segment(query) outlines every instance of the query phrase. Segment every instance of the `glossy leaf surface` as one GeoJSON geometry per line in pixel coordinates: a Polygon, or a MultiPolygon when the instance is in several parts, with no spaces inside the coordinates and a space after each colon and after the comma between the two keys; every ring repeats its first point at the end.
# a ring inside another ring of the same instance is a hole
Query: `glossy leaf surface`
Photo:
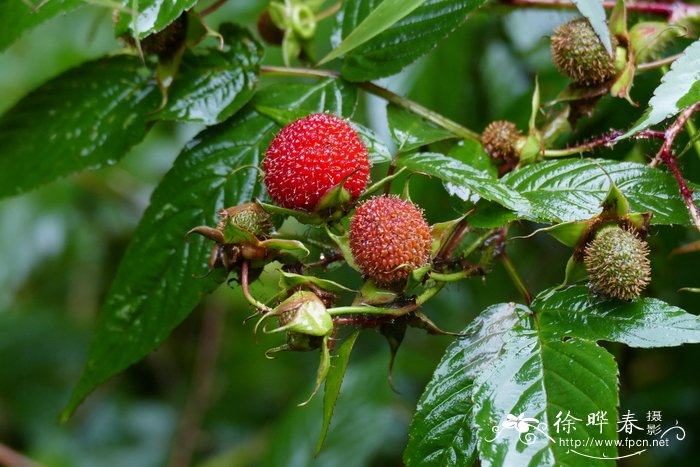
{"type": "MultiPolygon", "coordinates": [[[[39,9],[34,9],[29,2],[25,2],[20,0],[0,0],[0,19],[2,17],[3,25],[0,29],[0,52],[6,48],[22,36],[24,32],[32,29],[47,20],[59,14],[70,11],[84,4],[84,0],[54,0],[44,3],[39,9]]],[[[35,1],[34,3],[38,5],[41,3],[35,1]]]]}
{"type": "Polygon", "coordinates": [[[122,5],[127,10],[120,13],[118,22],[115,26],[115,34],[119,36],[126,34],[142,39],[154,33],[162,30],[181,15],[185,11],[194,6],[198,0],[121,0],[122,5]],[[135,18],[129,13],[131,10],[136,13],[135,18]]]}

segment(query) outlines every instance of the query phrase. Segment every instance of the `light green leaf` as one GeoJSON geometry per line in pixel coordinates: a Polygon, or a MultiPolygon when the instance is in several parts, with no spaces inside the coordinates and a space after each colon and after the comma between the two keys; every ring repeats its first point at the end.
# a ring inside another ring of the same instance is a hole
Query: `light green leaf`
{"type": "MultiPolygon", "coordinates": [[[[660,169],[650,167],[644,164],[597,159],[565,159],[554,161],[549,161],[525,167],[508,174],[501,179],[506,186],[519,193],[530,202],[531,214],[524,213],[521,217],[537,221],[554,222],[564,222],[585,220],[595,216],[601,212],[601,204],[609,192],[611,179],[630,203],[630,212],[653,212],[651,222],[655,224],[688,224],[690,220],[683,202],[680,197],[677,185],[672,175],[660,169]]],[[[700,200],[697,185],[691,184],[691,189],[696,190],[695,199],[700,200]]]]}
{"type": "Polygon", "coordinates": [[[627,138],[681,112],[686,108],[700,101],[700,40],[696,40],[685,49],[682,56],[673,62],[669,72],[664,75],[659,86],[655,89],[653,97],[650,99],[647,110],[628,132],[616,139],[618,140],[627,138]]]}
{"type": "Polygon", "coordinates": [[[2,28],[0,28],[0,53],[19,38],[24,32],[34,28],[40,24],[56,15],[70,11],[84,4],[84,0],[54,0],[46,2],[39,8],[35,10],[31,3],[38,6],[43,2],[40,0],[34,0],[30,3],[22,0],[0,0],[0,17],[2,20],[2,28]]]}
{"type": "Polygon", "coordinates": [[[319,439],[316,448],[316,456],[320,452],[328,432],[334,409],[337,401],[348,364],[350,355],[355,342],[359,334],[359,329],[344,340],[337,350],[334,355],[333,362],[327,376],[325,385],[323,407],[323,422],[319,439]]]}
{"type": "Polygon", "coordinates": [[[181,15],[185,11],[191,8],[196,4],[198,0],[120,0],[125,11],[120,12],[119,18],[115,26],[115,35],[120,36],[127,34],[140,40],[154,33],[162,30],[181,15]],[[136,12],[136,16],[135,20],[129,12],[132,11],[136,12]]]}
{"type": "Polygon", "coordinates": [[[613,55],[610,32],[606,22],[606,16],[602,0],[573,0],[577,8],[582,15],[587,18],[593,29],[601,41],[607,51],[611,56],[613,55]]]}
{"type": "Polygon", "coordinates": [[[116,56],[86,63],[63,74],[43,85],[26,96],[0,118],[0,198],[20,193],[81,170],[97,168],[113,164],[125,155],[129,148],[143,139],[148,129],[147,122],[148,112],[157,107],[160,96],[154,81],[135,57],[116,56]]]}
{"type": "Polygon", "coordinates": [[[370,18],[372,22],[367,24],[381,32],[365,42],[365,33],[376,32],[370,29],[353,34],[362,41],[352,49],[344,52],[336,47],[334,56],[345,53],[341,70],[343,77],[352,81],[365,81],[395,74],[433,48],[466,20],[467,14],[483,4],[485,0],[427,0],[423,2],[394,0],[348,0],[343,2],[343,8],[338,16],[338,30],[333,36],[347,38],[370,18]],[[374,12],[380,9],[385,10],[391,9],[392,16],[375,16],[374,12]],[[410,12],[387,27],[388,19],[394,20],[399,12],[410,12]],[[422,4],[411,11],[409,7],[417,3],[422,4]],[[376,20],[379,24],[373,25],[376,20]]]}
{"type": "Polygon", "coordinates": [[[404,166],[414,171],[426,173],[436,177],[459,188],[467,188],[467,192],[457,192],[460,196],[465,193],[475,193],[484,198],[498,203],[512,210],[523,212],[529,211],[529,202],[515,191],[509,188],[499,180],[493,178],[486,173],[479,171],[460,161],[438,153],[414,153],[402,156],[398,161],[398,166],[404,166]]]}
{"type": "Polygon", "coordinates": [[[657,347],[676,346],[686,343],[700,343],[700,318],[681,309],[654,298],[639,298],[629,302],[617,300],[608,300],[592,295],[586,287],[578,286],[559,291],[549,290],[541,293],[531,306],[538,314],[539,323],[544,331],[553,338],[574,337],[592,340],[602,340],[620,342],[633,347],[657,347]]]}
{"type": "Polygon", "coordinates": [[[425,2],[427,0],[384,0],[365,17],[343,40],[338,46],[319,62],[319,66],[351,51],[379,34],[403,18],[425,2]]]}
{"type": "Polygon", "coordinates": [[[398,154],[408,152],[426,145],[451,138],[455,138],[455,135],[448,131],[434,126],[413,113],[392,104],[387,105],[387,118],[392,138],[396,144],[398,154]]]}
{"type": "Polygon", "coordinates": [[[241,108],[252,96],[257,84],[259,67],[263,52],[262,48],[247,30],[226,22],[219,30],[225,41],[225,50],[214,48],[187,50],[184,56],[176,78],[168,92],[168,103],[163,110],[154,115],[156,119],[200,122],[210,125],[223,121],[241,108]]]}
{"type": "Polygon", "coordinates": [[[408,467],[421,466],[471,465],[476,458],[476,433],[472,426],[472,385],[475,378],[489,366],[503,346],[503,335],[513,327],[518,321],[515,304],[498,304],[487,309],[462,332],[469,337],[456,340],[449,346],[420,399],[410,427],[408,445],[404,453],[404,461],[408,467]]]}

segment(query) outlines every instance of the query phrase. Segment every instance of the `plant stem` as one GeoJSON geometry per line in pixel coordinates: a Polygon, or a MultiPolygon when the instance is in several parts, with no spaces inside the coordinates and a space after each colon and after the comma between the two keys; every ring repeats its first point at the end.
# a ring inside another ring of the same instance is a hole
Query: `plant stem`
{"type": "Polygon", "coordinates": [[[205,9],[200,12],[200,17],[205,17],[219,9],[226,1],[227,0],[218,0],[205,9]]]}
{"type": "MultiPolygon", "coordinates": [[[[687,17],[700,15],[700,6],[678,2],[667,3],[655,2],[629,1],[624,3],[627,11],[663,15],[675,20],[681,19],[687,17]]],[[[554,9],[568,9],[577,8],[574,2],[563,0],[500,0],[503,4],[512,6],[554,9]]],[[[610,0],[606,0],[602,2],[604,8],[611,9],[616,5],[616,1],[610,0]]]]}
{"type": "Polygon", "coordinates": [[[338,1],[327,9],[321,12],[315,16],[315,20],[318,22],[323,20],[339,11],[342,6],[342,2],[338,1]]]}
{"type": "Polygon", "coordinates": [[[672,63],[679,58],[679,57],[683,55],[679,53],[671,56],[667,57],[654,61],[640,64],[636,66],[637,71],[646,71],[654,69],[663,67],[672,63]]]}
{"type": "Polygon", "coordinates": [[[690,117],[686,122],[685,125],[686,130],[694,148],[700,158],[700,138],[697,137],[698,131],[696,126],[690,117]]]}
{"type": "MultiPolygon", "coordinates": [[[[462,126],[455,122],[409,99],[371,82],[358,82],[357,85],[368,92],[384,99],[389,102],[401,107],[451,132],[460,138],[479,141],[479,134],[462,126]]],[[[302,68],[278,67],[274,66],[261,66],[261,73],[271,75],[293,76],[317,78],[340,78],[340,73],[333,71],[302,68]]]]}
{"type": "MultiPolygon", "coordinates": [[[[615,130],[610,133],[601,137],[579,145],[561,149],[545,149],[543,153],[544,157],[554,158],[575,155],[592,150],[600,146],[612,146],[616,143],[614,139],[625,133],[623,132],[625,131],[615,130]]],[[[665,138],[665,133],[660,131],[646,130],[635,135],[635,138],[665,138]]]]}
{"type": "Polygon", "coordinates": [[[692,221],[696,228],[700,231],[700,210],[693,200],[693,192],[689,187],[680,169],[676,158],[673,154],[672,147],[676,137],[695,111],[700,110],[700,101],[682,111],[674,123],[666,129],[664,143],[654,159],[649,166],[656,167],[661,163],[665,163],[671,171],[679,187],[680,194],[689,212],[692,221]]]}
{"type": "Polygon", "coordinates": [[[216,372],[216,363],[219,352],[224,327],[225,313],[218,305],[211,304],[207,308],[203,316],[194,369],[191,381],[191,392],[183,411],[181,427],[173,445],[173,449],[170,461],[170,467],[185,467],[191,464],[192,457],[197,445],[197,440],[203,416],[209,406],[214,387],[216,372]]]}
{"type": "Polygon", "coordinates": [[[249,266],[248,261],[244,261],[241,266],[240,279],[241,277],[241,286],[244,296],[249,303],[254,307],[264,313],[269,313],[274,311],[258,301],[254,298],[250,292],[249,287],[249,266]]]}
{"type": "Polygon", "coordinates": [[[530,305],[532,298],[532,294],[528,290],[523,281],[517,272],[509,257],[506,253],[503,253],[500,258],[505,268],[514,284],[526,302],[527,305],[530,305]]]}
{"type": "Polygon", "coordinates": [[[0,465],[11,467],[37,467],[39,466],[26,457],[18,453],[7,446],[1,443],[0,444],[0,465]]]}

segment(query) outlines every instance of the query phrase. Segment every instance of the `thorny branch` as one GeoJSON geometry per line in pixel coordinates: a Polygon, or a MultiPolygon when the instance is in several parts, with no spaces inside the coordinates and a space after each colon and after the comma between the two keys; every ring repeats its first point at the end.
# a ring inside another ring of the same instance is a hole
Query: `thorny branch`
{"type": "MultiPolygon", "coordinates": [[[[616,143],[615,139],[625,133],[624,131],[616,130],[612,130],[610,133],[599,138],[571,147],[560,149],[547,149],[543,152],[544,157],[548,157],[552,158],[569,156],[589,151],[601,146],[612,146],[616,143]]],[[[635,138],[665,138],[665,133],[660,131],[646,130],[635,135],[635,138]]]]}
{"type": "MultiPolygon", "coordinates": [[[[654,14],[666,16],[672,21],[675,22],[687,17],[696,16],[700,16],[700,5],[694,5],[676,1],[668,3],[635,1],[629,1],[624,3],[627,11],[654,14]]],[[[563,0],[501,0],[503,4],[514,6],[546,8],[549,9],[563,9],[576,8],[575,2],[563,0]]],[[[615,7],[617,1],[611,0],[602,1],[604,8],[611,9],[615,7]]]]}
{"type": "Polygon", "coordinates": [[[672,146],[676,138],[694,112],[700,109],[700,101],[684,110],[673,124],[667,128],[664,134],[664,142],[656,156],[650,165],[654,167],[658,166],[660,163],[664,163],[668,166],[676,180],[682,198],[687,207],[694,225],[700,231],[700,211],[694,202],[693,197],[693,192],[689,187],[679,167],[677,160],[673,154],[672,146]]]}

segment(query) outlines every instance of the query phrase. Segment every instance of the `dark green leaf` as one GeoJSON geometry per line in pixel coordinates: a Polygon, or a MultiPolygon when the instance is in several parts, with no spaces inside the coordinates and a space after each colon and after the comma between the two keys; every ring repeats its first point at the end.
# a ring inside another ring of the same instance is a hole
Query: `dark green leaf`
{"type": "Polygon", "coordinates": [[[679,113],[685,108],[700,101],[700,40],[697,40],[685,49],[682,56],[673,62],[670,71],[663,76],[661,83],[654,91],[654,95],[649,102],[647,110],[644,114],[627,133],[617,139],[622,139],[633,135],[679,113]]]}
{"type": "Polygon", "coordinates": [[[392,138],[396,144],[398,153],[408,152],[428,144],[456,137],[449,131],[434,126],[413,113],[407,111],[397,106],[391,104],[387,106],[387,115],[389,127],[392,138]]]}
{"type": "MultiPolygon", "coordinates": [[[[376,36],[345,54],[341,71],[343,76],[352,81],[365,81],[395,74],[418,58],[434,48],[438,42],[446,37],[464,21],[468,13],[482,5],[485,0],[427,0],[422,5],[376,36]]],[[[350,0],[345,2],[339,16],[339,37],[346,38],[380,5],[381,0],[350,0]]]]}
{"type": "MultiPolygon", "coordinates": [[[[46,2],[39,8],[34,11],[33,7],[27,2],[19,0],[0,0],[0,17],[2,20],[2,28],[0,28],[0,52],[17,40],[26,31],[31,29],[58,14],[67,12],[84,4],[84,0],[54,0],[46,2]]],[[[31,3],[38,5],[43,2],[39,0],[35,0],[31,3]]]]}
{"type": "Polygon", "coordinates": [[[602,340],[620,342],[633,347],[656,347],[675,346],[687,343],[700,343],[700,318],[654,298],[639,298],[633,301],[608,300],[592,295],[586,287],[579,286],[560,291],[551,290],[542,292],[531,306],[538,314],[539,322],[543,330],[554,337],[576,337],[591,340],[602,340]]]}
{"type": "Polygon", "coordinates": [[[403,166],[417,172],[423,172],[436,177],[463,191],[457,191],[457,195],[466,200],[477,201],[471,198],[472,192],[484,198],[498,203],[508,208],[516,211],[525,212],[529,211],[529,204],[527,200],[498,180],[493,178],[485,172],[481,172],[460,161],[438,153],[415,153],[405,155],[399,158],[398,165],[403,166]]]}
{"type": "Polygon", "coordinates": [[[158,106],[159,94],[154,81],[135,57],[118,56],[86,63],[61,75],[30,93],[0,118],[0,197],[17,194],[80,170],[113,164],[123,156],[131,146],[142,140],[147,131],[147,113],[158,106]]]}
{"type": "MultiPolygon", "coordinates": [[[[629,202],[631,212],[653,212],[651,222],[657,224],[689,224],[689,217],[684,204],[680,197],[675,179],[669,174],[660,169],[650,167],[644,164],[596,159],[567,159],[540,163],[507,174],[502,180],[509,187],[518,192],[530,202],[532,214],[524,214],[524,218],[549,222],[565,222],[589,219],[601,212],[601,204],[608,193],[611,179],[629,202]]],[[[699,187],[691,184],[695,192],[699,187]]],[[[700,196],[696,193],[695,197],[700,201],[700,196]]]]}
{"type": "Polygon", "coordinates": [[[219,29],[226,43],[224,50],[214,48],[187,50],[184,56],[176,78],[168,93],[168,102],[165,108],[153,116],[159,119],[200,122],[210,125],[223,121],[241,108],[252,96],[258,81],[259,64],[262,58],[263,49],[246,29],[227,23],[219,29]]]}
{"type": "Polygon", "coordinates": [[[120,12],[119,18],[115,27],[115,35],[120,36],[126,34],[142,39],[154,33],[162,30],[181,15],[185,11],[194,6],[198,0],[121,0],[121,3],[126,11],[120,12]],[[136,20],[128,13],[133,10],[136,14],[136,20]]]}
{"type": "MultiPolygon", "coordinates": [[[[185,240],[184,235],[191,227],[199,225],[215,225],[217,211],[221,208],[240,204],[264,193],[256,170],[241,167],[248,165],[258,165],[267,145],[280,126],[249,106],[234,118],[203,131],[185,148],[156,190],[125,254],[100,315],[100,319],[88,356],[88,362],[65,410],[64,417],[68,416],[95,387],[140,359],[163,342],[170,333],[192,310],[204,294],[218,286],[215,280],[192,277],[207,272],[207,262],[212,243],[199,236],[185,240]]],[[[285,95],[284,105],[291,100],[308,112],[327,111],[342,114],[351,112],[356,102],[343,99],[336,81],[331,80],[304,86],[278,85],[263,91],[260,98],[264,100],[270,95],[285,95]]]]}
{"type": "Polygon", "coordinates": [[[529,325],[517,326],[503,337],[504,345],[499,355],[474,381],[474,423],[478,428],[478,448],[482,466],[531,465],[614,466],[616,461],[599,459],[616,457],[616,446],[582,446],[576,449],[559,443],[559,439],[564,438],[585,443],[590,439],[616,440],[618,392],[617,387],[617,368],[613,357],[604,349],[591,342],[575,340],[564,342],[552,342],[543,340],[535,328],[529,325]],[[516,428],[502,425],[505,420],[520,416],[536,419],[528,422],[528,433],[520,433],[516,428]],[[587,425],[587,414],[605,412],[608,423],[601,426],[587,425]],[[557,418],[564,419],[569,412],[575,419],[568,434],[555,425],[557,418]]]}
{"type": "Polygon", "coordinates": [[[320,452],[327,434],[338,397],[348,364],[350,355],[355,342],[359,334],[359,329],[345,339],[334,354],[333,363],[327,375],[324,393],[323,410],[323,422],[320,435],[316,449],[316,455],[320,452]]]}
{"type": "Polygon", "coordinates": [[[449,346],[419,401],[409,431],[409,441],[403,458],[407,466],[442,466],[449,465],[470,466],[476,457],[476,435],[472,427],[472,383],[476,376],[487,368],[503,346],[502,338],[504,333],[510,330],[517,322],[516,304],[499,304],[488,308],[464,330],[467,338],[456,340],[449,346]]]}

